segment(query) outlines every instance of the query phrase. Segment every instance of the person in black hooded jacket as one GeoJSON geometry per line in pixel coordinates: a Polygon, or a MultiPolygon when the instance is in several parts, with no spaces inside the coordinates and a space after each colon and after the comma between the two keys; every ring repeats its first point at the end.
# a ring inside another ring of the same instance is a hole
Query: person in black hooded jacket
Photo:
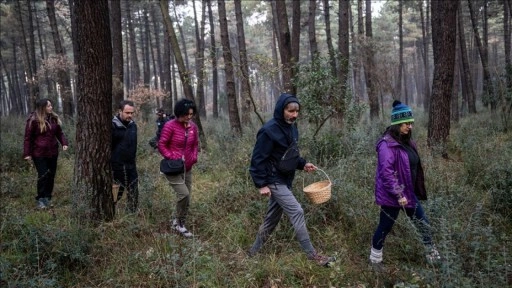
{"type": "Polygon", "coordinates": [[[296,237],[307,256],[311,260],[322,266],[328,266],[335,261],[335,257],[329,257],[318,254],[311,243],[305,222],[303,209],[296,199],[291,190],[296,168],[308,172],[315,171],[317,167],[300,156],[297,146],[298,142],[298,130],[295,123],[299,113],[300,105],[296,96],[286,93],[282,93],[277,101],[274,112],[273,118],[264,124],[257,134],[257,139],[253,151],[249,170],[254,183],[259,190],[261,195],[269,197],[267,213],[263,222],[258,231],[255,241],[248,252],[250,257],[254,256],[262,247],[281,219],[283,212],[287,215],[295,231],[296,237]]]}
{"type": "Polygon", "coordinates": [[[112,120],[112,128],[111,165],[113,174],[114,182],[120,185],[116,202],[122,198],[124,190],[127,190],[127,210],[132,213],[136,212],[138,204],[138,175],[136,165],[137,137],[137,126],[133,119],[134,110],[134,102],[127,100],[122,100],[119,106],[119,112],[112,120]]]}

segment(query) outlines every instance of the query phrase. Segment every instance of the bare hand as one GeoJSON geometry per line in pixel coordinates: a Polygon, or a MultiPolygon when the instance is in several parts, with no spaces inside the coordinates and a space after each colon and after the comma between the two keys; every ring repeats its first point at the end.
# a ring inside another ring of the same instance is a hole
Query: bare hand
{"type": "Polygon", "coordinates": [[[306,165],[304,167],[304,171],[309,172],[311,172],[317,170],[317,168],[314,164],[310,163],[306,163],[306,165]]]}
{"type": "Polygon", "coordinates": [[[27,156],[23,158],[26,160],[30,160],[33,158],[31,156],[27,156]]]}
{"type": "Polygon", "coordinates": [[[69,148],[68,147],[67,145],[63,145],[62,147],[64,152],[65,151],[69,148]]]}
{"type": "Polygon", "coordinates": [[[407,205],[408,201],[406,197],[402,197],[398,199],[398,203],[402,206],[403,206],[407,205]]]}
{"type": "Polygon", "coordinates": [[[267,186],[263,187],[259,189],[261,195],[264,196],[269,196],[270,198],[271,194],[271,191],[269,187],[267,186]]]}

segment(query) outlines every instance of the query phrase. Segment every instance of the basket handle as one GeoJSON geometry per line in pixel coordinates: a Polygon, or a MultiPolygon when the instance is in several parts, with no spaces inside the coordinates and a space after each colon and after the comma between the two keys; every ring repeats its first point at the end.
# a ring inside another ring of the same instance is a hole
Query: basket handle
{"type": "MultiPolygon", "coordinates": [[[[325,171],[317,167],[318,168],[314,171],[320,171],[324,173],[324,174],[327,178],[330,184],[331,183],[332,183],[329,177],[325,171]]],[[[303,177],[303,188],[305,187],[304,185],[305,177],[303,177]]]]}

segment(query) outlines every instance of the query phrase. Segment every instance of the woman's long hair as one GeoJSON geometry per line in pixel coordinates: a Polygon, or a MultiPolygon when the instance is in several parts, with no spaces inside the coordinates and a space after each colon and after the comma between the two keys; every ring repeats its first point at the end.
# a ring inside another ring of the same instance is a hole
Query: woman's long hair
{"type": "Polygon", "coordinates": [[[35,118],[34,120],[38,121],[38,125],[41,133],[43,133],[46,131],[47,127],[51,127],[49,120],[51,118],[55,118],[59,126],[60,124],[61,126],[61,121],[58,115],[52,111],[51,114],[47,114],[46,109],[48,103],[53,103],[50,99],[46,98],[44,98],[36,101],[34,114],[35,118]]]}
{"type": "Polygon", "coordinates": [[[400,126],[403,124],[397,124],[387,127],[387,128],[383,135],[389,134],[390,136],[398,142],[402,144],[410,144],[410,140],[412,139],[412,130],[411,132],[410,130],[408,134],[402,135],[400,132],[400,126]]]}

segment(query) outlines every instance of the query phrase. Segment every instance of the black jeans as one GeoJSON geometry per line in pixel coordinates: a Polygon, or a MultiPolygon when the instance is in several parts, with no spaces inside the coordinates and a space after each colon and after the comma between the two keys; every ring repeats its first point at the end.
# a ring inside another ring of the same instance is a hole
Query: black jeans
{"type": "Polygon", "coordinates": [[[372,247],[380,251],[383,247],[385,239],[388,234],[391,230],[401,210],[405,210],[406,215],[408,216],[415,225],[422,237],[423,245],[431,245],[432,243],[431,228],[428,220],[420,203],[418,201],[415,208],[401,208],[397,207],[381,206],[380,216],[380,220],[377,228],[372,239],[372,247]]]}
{"type": "Polygon", "coordinates": [[[35,199],[38,200],[41,198],[46,198],[51,201],[54,186],[54,182],[57,166],[57,156],[48,158],[46,157],[32,157],[35,166],[38,174],[37,187],[37,195],[35,199]]]}
{"type": "Polygon", "coordinates": [[[118,194],[116,202],[122,198],[125,189],[128,190],[127,195],[127,210],[132,213],[136,211],[138,204],[138,174],[136,169],[126,169],[121,170],[113,170],[113,174],[114,182],[120,185],[118,194]]]}

